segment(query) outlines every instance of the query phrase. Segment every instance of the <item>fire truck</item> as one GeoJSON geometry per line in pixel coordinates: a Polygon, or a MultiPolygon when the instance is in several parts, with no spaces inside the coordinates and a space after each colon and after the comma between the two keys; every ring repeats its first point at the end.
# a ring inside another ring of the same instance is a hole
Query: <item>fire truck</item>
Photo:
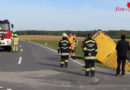
{"type": "Polygon", "coordinates": [[[8,51],[11,51],[11,28],[13,28],[13,24],[9,24],[11,23],[7,20],[0,20],[0,39],[1,37],[0,47],[3,48],[8,51]]]}

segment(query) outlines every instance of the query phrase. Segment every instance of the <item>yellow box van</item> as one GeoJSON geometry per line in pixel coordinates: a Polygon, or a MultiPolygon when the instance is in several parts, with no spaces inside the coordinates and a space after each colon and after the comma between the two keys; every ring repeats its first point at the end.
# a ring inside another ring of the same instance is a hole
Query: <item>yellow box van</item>
{"type": "MultiPolygon", "coordinates": [[[[116,44],[114,42],[107,34],[102,31],[98,31],[98,32],[94,34],[93,38],[97,43],[98,49],[98,53],[96,57],[98,61],[104,64],[105,65],[109,66],[113,68],[116,68],[117,66],[117,57],[116,44]]],[[[130,71],[130,64],[127,60],[126,65],[126,71],[130,71]]]]}

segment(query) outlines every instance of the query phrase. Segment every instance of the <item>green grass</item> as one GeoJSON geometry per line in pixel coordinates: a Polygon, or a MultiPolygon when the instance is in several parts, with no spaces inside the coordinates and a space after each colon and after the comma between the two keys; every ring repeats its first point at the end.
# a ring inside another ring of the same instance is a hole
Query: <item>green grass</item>
{"type": "Polygon", "coordinates": [[[42,45],[52,48],[56,50],[57,50],[58,42],[59,41],[47,41],[35,40],[31,40],[31,41],[39,44],[42,45]]]}
{"type": "MultiPolygon", "coordinates": [[[[57,50],[58,45],[59,41],[47,41],[35,40],[31,40],[32,42],[37,43],[41,45],[43,45],[54,49],[57,50]]],[[[81,48],[82,44],[83,43],[79,42],[78,47],[77,47],[75,52],[76,54],[76,58],[81,60],[84,61],[84,56],[83,52],[81,48]]],[[[96,64],[96,66],[104,68],[114,69],[113,68],[106,66],[97,61],[96,64]]]]}

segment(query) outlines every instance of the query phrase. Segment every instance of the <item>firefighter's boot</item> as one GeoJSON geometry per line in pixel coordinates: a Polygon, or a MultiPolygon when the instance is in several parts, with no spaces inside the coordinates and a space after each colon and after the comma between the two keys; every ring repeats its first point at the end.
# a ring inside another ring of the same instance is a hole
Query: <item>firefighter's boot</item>
{"type": "Polygon", "coordinates": [[[68,67],[68,62],[65,62],[65,67],[68,67]]]}
{"type": "Polygon", "coordinates": [[[63,61],[61,61],[60,67],[64,67],[65,62],[63,61]]]}
{"type": "Polygon", "coordinates": [[[75,56],[75,50],[72,50],[71,57],[72,59],[76,59],[75,56]]]}
{"type": "Polygon", "coordinates": [[[65,67],[68,67],[68,60],[65,60],[65,67]]]}
{"type": "Polygon", "coordinates": [[[85,74],[87,76],[89,76],[89,71],[86,71],[85,74]]]}
{"type": "Polygon", "coordinates": [[[60,64],[61,69],[63,66],[64,68],[64,64],[60,64]]]}
{"type": "Polygon", "coordinates": [[[91,77],[94,77],[95,75],[95,71],[93,69],[91,72],[91,77]]]}

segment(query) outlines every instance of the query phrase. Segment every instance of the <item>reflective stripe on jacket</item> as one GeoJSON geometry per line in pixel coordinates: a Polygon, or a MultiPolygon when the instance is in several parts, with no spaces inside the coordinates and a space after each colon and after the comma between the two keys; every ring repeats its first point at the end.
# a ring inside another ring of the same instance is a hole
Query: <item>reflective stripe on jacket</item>
{"type": "Polygon", "coordinates": [[[61,53],[61,56],[68,56],[70,54],[68,53],[61,53]]]}
{"type": "Polygon", "coordinates": [[[86,55],[85,60],[95,60],[96,58],[96,56],[87,56],[86,55]]]}

